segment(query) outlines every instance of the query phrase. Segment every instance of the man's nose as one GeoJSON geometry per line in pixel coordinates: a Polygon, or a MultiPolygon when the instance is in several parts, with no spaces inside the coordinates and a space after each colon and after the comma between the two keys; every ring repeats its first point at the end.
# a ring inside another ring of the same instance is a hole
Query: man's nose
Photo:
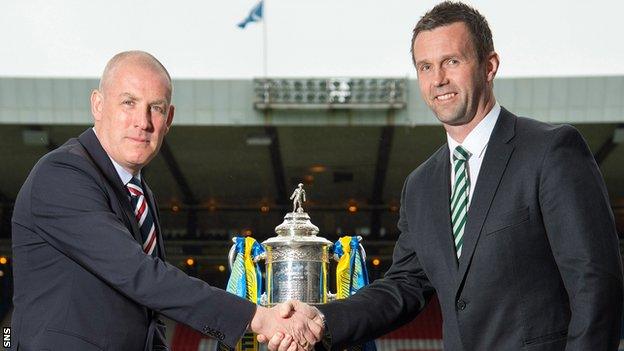
{"type": "Polygon", "coordinates": [[[434,72],[434,77],[433,84],[436,86],[442,86],[449,83],[444,68],[436,68],[434,72]]]}
{"type": "Polygon", "coordinates": [[[148,105],[146,108],[141,109],[142,112],[136,114],[134,120],[135,127],[145,130],[149,129],[151,125],[151,109],[148,105]]]}

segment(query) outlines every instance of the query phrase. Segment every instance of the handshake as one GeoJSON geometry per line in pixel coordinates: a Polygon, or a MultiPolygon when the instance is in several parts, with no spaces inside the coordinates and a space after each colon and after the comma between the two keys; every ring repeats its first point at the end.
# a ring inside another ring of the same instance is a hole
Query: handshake
{"type": "Polygon", "coordinates": [[[324,320],[322,315],[318,309],[302,302],[292,300],[277,305],[271,308],[258,307],[249,327],[254,333],[258,334],[257,338],[260,343],[268,343],[268,349],[271,351],[308,351],[312,349],[316,343],[320,341],[324,332],[324,320]]]}

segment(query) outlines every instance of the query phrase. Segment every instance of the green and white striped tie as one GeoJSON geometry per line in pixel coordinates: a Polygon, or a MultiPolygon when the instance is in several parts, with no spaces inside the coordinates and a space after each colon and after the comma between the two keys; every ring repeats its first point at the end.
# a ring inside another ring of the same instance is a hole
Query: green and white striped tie
{"type": "Polygon", "coordinates": [[[469,175],[467,167],[467,163],[470,153],[461,146],[457,146],[453,153],[454,181],[453,193],[450,200],[451,216],[451,220],[457,257],[460,258],[463,244],[463,236],[467,218],[468,205],[470,189],[470,184],[469,175]]]}

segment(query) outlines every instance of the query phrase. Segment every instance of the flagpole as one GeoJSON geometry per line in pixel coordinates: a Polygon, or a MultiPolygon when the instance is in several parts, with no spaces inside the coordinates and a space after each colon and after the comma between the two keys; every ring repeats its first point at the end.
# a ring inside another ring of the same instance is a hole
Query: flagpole
{"type": "Polygon", "coordinates": [[[267,38],[267,25],[266,6],[267,0],[261,0],[263,1],[262,8],[262,13],[263,41],[263,72],[264,78],[267,78],[268,54],[267,45],[268,47],[267,38]]]}

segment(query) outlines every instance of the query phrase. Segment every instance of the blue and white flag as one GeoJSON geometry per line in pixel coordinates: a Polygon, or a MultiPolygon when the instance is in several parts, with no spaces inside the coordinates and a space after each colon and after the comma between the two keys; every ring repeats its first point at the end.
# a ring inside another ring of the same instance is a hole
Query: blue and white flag
{"type": "Polygon", "coordinates": [[[242,29],[243,29],[247,26],[246,25],[252,22],[258,22],[262,20],[263,6],[263,0],[260,0],[251,10],[247,17],[237,25],[242,29]]]}

